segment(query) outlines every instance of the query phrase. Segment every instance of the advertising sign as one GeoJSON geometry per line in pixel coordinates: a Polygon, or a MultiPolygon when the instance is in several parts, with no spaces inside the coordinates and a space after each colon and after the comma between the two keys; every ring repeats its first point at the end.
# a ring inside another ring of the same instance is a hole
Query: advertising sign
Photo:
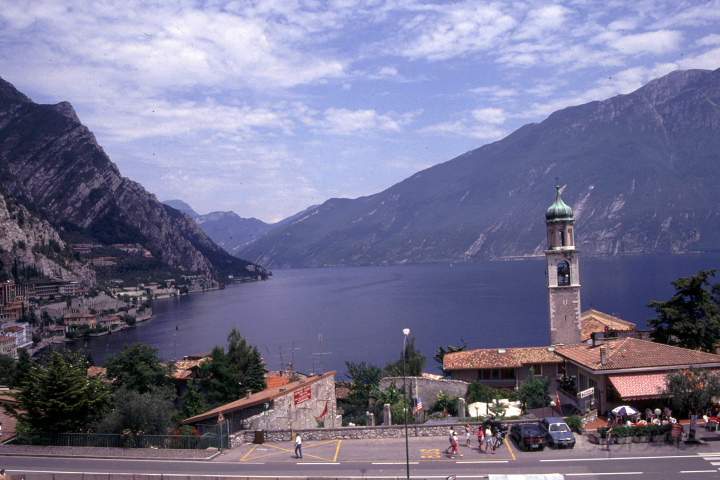
{"type": "Polygon", "coordinates": [[[581,391],[577,393],[577,397],[580,399],[586,398],[591,396],[594,395],[594,387],[592,387],[585,390],[581,391]]]}
{"type": "Polygon", "coordinates": [[[294,397],[294,405],[298,405],[312,399],[312,391],[310,386],[306,386],[297,390],[293,393],[294,397]]]}

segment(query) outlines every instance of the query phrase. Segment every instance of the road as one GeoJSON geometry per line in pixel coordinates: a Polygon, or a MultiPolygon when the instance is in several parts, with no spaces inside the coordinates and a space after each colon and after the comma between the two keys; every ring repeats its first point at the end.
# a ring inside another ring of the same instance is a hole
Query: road
{"type": "MultiPolygon", "coordinates": [[[[331,441],[306,444],[304,459],[292,458],[290,444],[249,445],[228,451],[211,461],[141,460],[41,457],[0,456],[0,464],[13,475],[25,474],[27,480],[59,480],[82,479],[144,480],[151,478],[212,479],[263,478],[405,478],[404,445],[400,440],[376,440],[372,441],[331,441]]],[[[473,449],[465,449],[463,457],[450,459],[443,454],[440,445],[441,439],[412,439],[410,457],[412,478],[444,479],[451,475],[461,478],[486,478],[491,474],[563,474],[565,479],[598,479],[629,478],[661,480],[720,478],[720,446],[674,448],[666,446],[618,446],[610,453],[595,446],[580,445],[574,451],[518,452],[509,444],[494,455],[482,454],[473,449]]]]}

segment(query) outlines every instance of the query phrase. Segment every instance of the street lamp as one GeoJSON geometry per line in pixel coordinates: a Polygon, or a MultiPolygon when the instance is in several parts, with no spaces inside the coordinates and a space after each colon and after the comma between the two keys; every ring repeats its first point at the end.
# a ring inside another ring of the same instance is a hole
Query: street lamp
{"type": "MultiPolygon", "coordinates": [[[[409,480],[410,478],[409,449],[408,430],[408,408],[409,404],[407,399],[404,406],[405,444],[406,450],[406,478],[409,480]]],[[[403,328],[403,350],[402,354],[403,366],[403,389],[404,395],[407,395],[406,376],[406,356],[407,340],[410,333],[410,328],[403,328]]]]}

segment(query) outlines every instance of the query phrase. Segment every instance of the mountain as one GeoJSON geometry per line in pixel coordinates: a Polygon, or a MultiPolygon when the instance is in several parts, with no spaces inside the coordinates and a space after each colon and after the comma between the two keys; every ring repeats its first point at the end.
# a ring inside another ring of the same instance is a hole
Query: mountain
{"type": "Polygon", "coordinates": [[[244,218],[231,211],[225,212],[218,211],[198,216],[196,220],[205,233],[219,245],[231,254],[235,255],[244,247],[261,237],[271,229],[272,225],[255,218],[244,218]]]}
{"type": "Polygon", "coordinates": [[[217,278],[227,275],[251,276],[256,266],[228,254],[211,240],[192,219],[172,208],[162,204],[139,184],[124,177],[99,145],[90,130],[80,122],[72,106],[65,101],[52,106],[36,104],[0,77],[0,187],[5,195],[51,225],[62,236],[77,238],[106,245],[120,243],[139,243],[150,251],[153,257],[174,271],[200,274],[217,278]]]}
{"type": "Polygon", "coordinates": [[[170,200],[163,201],[164,204],[170,206],[194,219],[198,218],[200,215],[189,205],[185,202],[181,200],[177,199],[172,199],[170,200]]]}
{"type": "Polygon", "coordinates": [[[632,93],[559,110],[541,122],[523,126],[505,138],[418,173],[380,193],[355,199],[331,199],[272,231],[239,252],[243,256],[275,267],[307,267],[337,265],[389,264],[412,262],[452,262],[542,254],[545,244],[544,211],[554,198],[553,185],[560,179],[566,201],[575,209],[577,242],[583,252],[590,255],[668,253],[718,250],[720,243],[720,123],[720,69],[677,71],[650,82],[632,93]]]}

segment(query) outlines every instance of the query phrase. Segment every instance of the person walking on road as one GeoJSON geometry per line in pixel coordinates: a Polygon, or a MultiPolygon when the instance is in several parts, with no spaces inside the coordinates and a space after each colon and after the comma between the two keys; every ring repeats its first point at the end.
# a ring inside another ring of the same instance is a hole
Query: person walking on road
{"type": "Polygon", "coordinates": [[[4,469],[0,469],[0,480],[8,480],[8,476],[5,474],[5,470],[4,469]]]}
{"type": "Polygon", "coordinates": [[[467,423],[464,427],[465,431],[465,446],[470,448],[471,431],[470,425],[468,424],[467,423]]]}
{"type": "Polygon", "coordinates": [[[302,453],[302,438],[300,434],[298,433],[295,438],[295,457],[301,459],[303,458],[302,453]]]}
{"type": "Polygon", "coordinates": [[[484,451],[483,446],[484,448],[484,429],[482,425],[479,425],[477,431],[477,436],[479,447],[479,452],[483,453],[484,451]]]}
{"type": "Polygon", "coordinates": [[[463,455],[459,453],[459,440],[457,432],[453,431],[452,442],[452,455],[453,457],[457,455],[462,457],[463,455]]]}
{"type": "Polygon", "coordinates": [[[485,430],[484,435],[485,439],[486,453],[491,452],[489,453],[495,454],[495,451],[494,436],[491,429],[489,425],[488,425],[485,430]]]}

